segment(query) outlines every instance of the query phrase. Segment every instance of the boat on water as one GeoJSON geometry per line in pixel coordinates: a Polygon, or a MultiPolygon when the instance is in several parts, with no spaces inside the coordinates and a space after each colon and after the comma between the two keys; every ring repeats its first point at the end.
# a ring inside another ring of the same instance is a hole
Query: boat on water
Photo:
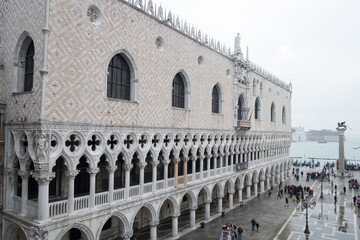
{"type": "Polygon", "coordinates": [[[317,142],[322,144],[324,143],[328,143],[327,142],[326,140],[322,140],[317,142]]]}

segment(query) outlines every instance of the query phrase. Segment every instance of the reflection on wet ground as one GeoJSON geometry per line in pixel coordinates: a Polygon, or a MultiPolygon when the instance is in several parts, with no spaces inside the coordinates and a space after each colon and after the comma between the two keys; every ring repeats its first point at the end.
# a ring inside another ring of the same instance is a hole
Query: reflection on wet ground
{"type": "MultiPolygon", "coordinates": [[[[323,199],[320,198],[321,186],[320,181],[311,180],[307,183],[303,177],[298,182],[292,178],[284,181],[283,185],[296,185],[309,186],[314,189],[314,195],[312,201],[316,201],[316,205],[313,209],[309,209],[309,214],[308,218],[310,234],[304,235],[306,216],[306,209],[300,204],[290,201],[290,207],[284,207],[285,199],[267,199],[267,194],[263,194],[259,197],[249,200],[241,207],[237,207],[225,214],[225,217],[219,217],[207,223],[205,229],[197,229],[181,237],[182,240],[203,239],[219,239],[221,226],[226,223],[231,223],[244,228],[243,239],[259,239],[263,240],[270,239],[293,240],[311,239],[335,239],[348,240],[346,239],[358,240],[358,224],[357,209],[353,206],[352,201],[353,195],[360,195],[359,190],[349,189],[347,184],[348,178],[331,178],[338,187],[336,192],[331,186],[330,182],[323,182],[323,199]],[[253,217],[260,223],[259,231],[251,231],[251,226],[250,222],[253,217]],[[337,205],[334,204],[334,197],[336,193],[337,199],[337,205]],[[343,192],[343,186],[347,187],[346,195],[343,192]]],[[[360,173],[355,172],[354,177],[360,179],[360,173]]],[[[277,189],[272,196],[277,195],[277,189]]]]}

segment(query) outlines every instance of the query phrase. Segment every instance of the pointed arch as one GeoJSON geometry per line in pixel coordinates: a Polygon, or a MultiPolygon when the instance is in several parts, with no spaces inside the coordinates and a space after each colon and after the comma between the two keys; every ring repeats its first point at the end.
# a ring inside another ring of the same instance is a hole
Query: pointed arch
{"type": "Polygon", "coordinates": [[[130,53],[126,49],[122,49],[114,53],[114,54],[108,62],[109,62],[107,70],[107,97],[112,98],[132,101],[137,102],[138,100],[138,69],[134,59],[130,53]]]}
{"type": "Polygon", "coordinates": [[[189,109],[190,107],[190,83],[188,78],[187,75],[184,70],[181,70],[174,76],[172,84],[172,107],[189,109]]]}
{"type": "Polygon", "coordinates": [[[259,97],[257,97],[255,101],[255,118],[256,120],[260,120],[261,118],[261,101],[259,97]]]}
{"type": "Polygon", "coordinates": [[[275,116],[276,112],[275,107],[275,103],[273,102],[272,101],[271,108],[271,122],[276,122],[276,114],[275,116]]]}
{"type": "Polygon", "coordinates": [[[286,115],[285,106],[283,106],[282,111],[282,123],[285,124],[286,124],[286,115]]]}
{"type": "Polygon", "coordinates": [[[247,111],[245,99],[244,93],[243,95],[242,93],[238,99],[238,120],[247,120],[247,111]]]}

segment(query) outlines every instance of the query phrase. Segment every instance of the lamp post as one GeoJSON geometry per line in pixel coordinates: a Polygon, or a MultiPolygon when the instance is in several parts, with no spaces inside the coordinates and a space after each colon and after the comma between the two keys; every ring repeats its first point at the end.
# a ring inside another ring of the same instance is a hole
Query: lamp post
{"type": "Polygon", "coordinates": [[[323,182],[324,176],[322,175],[320,180],[321,182],[321,193],[320,198],[324,198],[323,195],[323,182]]]}
{"type": "Polygon", "coordinates": [[[310,200],[308,195],[305,199],[305,201],[303,203],[304,208],[306,208],[306,222],[305,229],[304,233],[306,234],[310,234],[308,223],[308,208],[314,209],[313,208],[315,207],[316,203],[316,202],[311,203],[309,202],[310,200]]]}

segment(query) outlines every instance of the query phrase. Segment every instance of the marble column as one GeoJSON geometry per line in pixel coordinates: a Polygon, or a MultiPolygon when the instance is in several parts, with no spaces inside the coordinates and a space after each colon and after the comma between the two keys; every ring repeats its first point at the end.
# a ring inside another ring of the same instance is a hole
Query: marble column
{"type": "Polygon", "coordinates": [[[210,218],[210,205],[212,201],[211,200],[207,200],[206,202],[205,200],[205,220],[209,220],[210,218]]]}
{"type": "Polygon", "coordinates": [[[270,177],[272,176],[268,175],[266,177],[266,181],[267,189],[270,189],[271,188],[270,183],[270,177]]]}
{"type": "Polygon", "coordinates": [[[192,176],[192,181],[193,181],[197,180],[195,179],[196,171],[196,163],[197,157],[193,156],[191,157],[192,165],[192,174],[191,172],[192,176]]]}
{"type": "Polygon", "coordinates": [[[208,154],[207,159],[207,168],[208,174],[207,178],[210,178],[210,170],[212,169],[210,167],[211,163],[210,165],[211,158],[208,154]]]}
{"type": "Polygon", "coordinates": [[[129,198],[130,182],[130,172],[133,167],[133,164],[129,163],[126,163],[124,167],[125,171],[125,183],[124,198],[127,199],[129,198]]]}
{"type": "Polygon", "coordinates": [[[246,190],[246,196],[248,200],[251,196],[251,184],[249,184],[245,187],[247,187],[246,190]]]}
{"type": "Polygon", "coordinates": [[[203,163],[204,159],[204,156],[200,156],[199,160],[200,162],[200,179],[202,180],[204,177],[204,168],[203,170],[204,166],[204,161],[203,163]]]}
{"type": "Polygon", "coordinates": [[[238,164],[239,162],[239,152],[235,152],[235,163],[238,164]]]}
{"type": "Polygon", "coordinates": [[[183,163],[184,168],[183,166],[183,173],[184,171],[183,176],[183,185],[187,185],[187,164],[189,160],[189,157],[185,157],[182,159],[183,163]]]}
{"type": "Polygon", "coordinates": [[[221,214],[222,210],[222,201],[224,196],[222,195],[221,194],[218,198],[218,213],[221,214]]]}
{"type": "Polygon", "coordinates": [[[239,188],[238,191],[238,201],[239,203],[243,201],[242,196],[242,194],[243,188],[239,188]]]}
{"type": "Polygon", "coordinates": [[[114,174],[117,169],[117,166],[107,166],[106,168],[109,174],[109,203],[110,205],[113,201],[114,189],[114,174]]]}
{"type": "Polygon", "coordinates": [[[38,220],[42,221],[48,219],[49,217],[49,184],[51,180],[55,177],[55,173],[51,172],[35,172],[33,175],[34,179],[38,182],[38,220]]]}
{"type": "Polygon", "coordinates": [[[144,190],[144,170],[147,165],[147,163],[145,162],[141,162],[137,163],[137,164],[140,170],[140,182],[139,180],[140,184],[140,197],[143,194],[144,190]]]}
{"type": "Polygon", "coordinates": [[[172,236],[173,238],[177,238],[178,234],[178,219],[179,215],[173,215],[172,218],[172,236]]]}
{"type": "Polygon", "coordinates": [[[257,180],[253,183],[254,185],[254,195],[257,196],[258,192],[258,184],[257,180]]]}
{"type": "Polygon", "coordinates": [[[271,175],[271,186],[274,187],[275,185],[275,174],[271,175]]]}
{"type": "Polygon", "coordinates": [[[27,209],[28,191],[28,180],[30,176],[30,172],[25,170],[21,170],[18,172],[18,176],[20,176],[22,180],[21,190],[21,211],[20,216],[26,216],[28,212],[27,209]]]}
{"type": "Polygon", "coordinates": [[[233,207],[233,197],[234,191],[233,190],[228,193],[229,195],[229,208],[232,209],[233,207]]]}
{"type": "Polygon", "coordinates": [[[264,192],[264,179],[260,179],[260,191],[261,193],[264,192]]]}
{"type": "Polygon", "coordinates": [[[96,175],[99,171],[99,168],[88,168],[87,171],[90,175],[90,189],[89,204],[89,208],[91,209],[95,207],[95,200],[96,182],[96,175]]]}
{"type": "Polygon", "coordinates": [[[3,185],[4,191],[4,196],[3,209],[6,210],[13,209],[13,203],[14,205],[13,198],[9,196],[11,196],[16,195],[15,182],[17,182],[17,178],[19,177],[16,170],[12,168],[5,168],[4,171],[4,187],[3,185]]]}
{"type": "Polygon", "coordinates": [[[168,168],[170,161],[168,158],[164,158],[162,162],[164,166],[164,188],[167,189],[168,187],[168,168]]]}
{"type": "Polygon", "coordinates": [[[278,183],[279,185],[280,181],[280,172],[277,172],[276,175],[276,183],[278,183]]]}
{"type": "Polygon", "coordinates": [[[345,126],[341,127],[336,128],[338,132],[339,140],[339,154],[338,167],[339,165],[338,171],[339,173],[343,173],[345,170],[345,165],[344,148],[344,144],[345,138],[344,134],[347,129],[347,127],[345,126]]]}
{"type": "Polygon", "coordinates": [[[155,193],[157,189],[156,190],[157,186],[156,184],[157,182],[157,166],[159,163],[159,161],[158,160],[154,160],[151,162],[152,166],[152,192],[155,193]]]}
{"type": "Polygon", "coordinates": [[[75,178],[78,174],[79,172],[76,170],[71,170],[73,171],[68,171],[67,170],[66,175],[68,178],[68,214],[71,215],[74,213],[74,184],[75,178]]]}
{"type": "Polygon", "coordinates": [[[178,187],[179,183],[178,182],[178,163],[180,162],[180,158],[175,158],[173,159],[174,165],[174,186],[175,188],[178,187]]]}
{"type": "Polygon", "coordinates": [[[196,209],[198,209],[194,206],[193,206],[189,208],[190,210],[190,227],[191,229],[195,229],[196,227],[195,222],[196,224],[196,209]]]}
{"type": "Polygon", "coordinates": [[[150,225],[150,239],[152,240],[156,240],[157,238],[157,228],[158,222],[151,222],[150,225]]]}

